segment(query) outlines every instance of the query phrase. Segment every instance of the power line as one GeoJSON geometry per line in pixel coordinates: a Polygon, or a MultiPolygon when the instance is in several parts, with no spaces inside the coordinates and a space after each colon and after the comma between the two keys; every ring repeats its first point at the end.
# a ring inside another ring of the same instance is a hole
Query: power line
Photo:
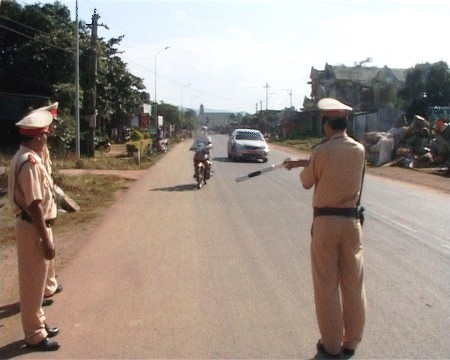
{"type": "MultiPolygon", "coordinates": [[[[72,50],[65,49],[60,47],[41,40],[35,37],[36,36],[31,36],[18,31],[14,29],[8,27],[4,25],[0,24],[0,28],[2,28],[11,32],[15,33],[19,35],[38,42],[62,51],[69,53],[74,53],[74,51],[72,50]]],[[[43,34],[49,35],[45,33],[41,31],[42,35],[43,34]]],[[[3,16],[0,16],[1,17],[3,18],[3,16]]],[[[22,24],[23,25],[25,26],[26,25],[22,24]]]]}

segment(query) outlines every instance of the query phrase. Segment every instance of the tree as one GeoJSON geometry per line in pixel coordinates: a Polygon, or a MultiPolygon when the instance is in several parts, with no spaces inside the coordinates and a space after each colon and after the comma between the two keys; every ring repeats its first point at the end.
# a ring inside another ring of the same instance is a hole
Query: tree
{"type": "Polygon", "coordinates": [[[450,71],[448,66],[446,62],[441,61],[432,65],[427,75],[427,80],[426,84],[425,89],[429,102],[431,106],[450,106],[450,71]]]}
{"type": "Polygon", "coordinates": [[[0,44],[2,57],[0,63],[6,71],[1,73],[0,78],[1,90],[7,92],[42,95],[54,98],[53,86],[59,83],[73,83],[74,77],[74,43],[73,29],[69,9],[56,1],[54,5],[28,5],[22,8],[14,2],[6,2],[2,7],[2,17],[6,26],[6,31],[3,31],[0,44]]]}
{"type": "Polygon", "coordinates": [[[177,127],[175,128],[180,128],[181,122],[181,114],[178,107],[173,105],[164,103],[163,102],[160,104],[158,104],[158,115],[163,116],[165,126],[171,125],[177,127]]]}
{"type": "Polygon", "coordinates": [[[137,113],[138,109],[142,102],[141,90],[145,88],[142,79],[135,76],[128,72],[126,65],[118,55],[118,50],[114,47],[119,45],[124,36],[111,39],[106,43],[100,45],[97,86],[97,106],[100,123],[107,123],[109,127],[121,128],[130,126],[129,122],[133,115],[137,113]]]}
{"type": "Polygon", "coordinates": [[[450,106],[450,71],[447,63],[442,61],[434,64],[427,63],[418,64],[413,68],[409,70],[407,74],[404,88],[399,93],[400,97],[406,102],[407,106],[405,110],[408,118],[415,114],[426,116],[426,108],[430,106],[450,106]]]}
{"type": "Polygon", "coordinates": [[[194,110],[192,109],[187,109],[184,111],[184,115],[181,124],[180,122],[180,127],[181,129],[194,130],[197,126],[197,116],[194,110]]]}
{"type": "MultiPolygon", "coordinates": [[[[0,41],[0,92],[19,94],[24,94],[41,98],[43,103],[46,99],[59,102],[60,114],[74,113],[75,79],[75,23],[71,21],[69,8],[57,1],[53,4],[40,4],[21,6],[15,1],[2,2],[0,41]]],[[[141,93],[144,87],[142,79],[131,74],[122,60],[118,48],[123,36],[106,41],[98,38],[98,52],[99,56],[97,86],[97,109],[102,130],[112,124],[117,127],[128,126],[132,116],[136,114],[143,97],[141,93]]],[[[90,60],[89,53],[91,45],[89,27],[80,20],[79,32],[80,40],[80,89],[82,94],[84,89],[88,90],[89,73],[84,69],[89,69],[90,60]]],[[[81,121],[81,128],[87,127],[86,122],[81,121]]],[[[73,120],[72,127],[75,128],[74,117],[67,117],[73,120]]],[[[81,108],[81,119],[84,114],[81,108]]],[[[36,106],[46,105],[41,103],[36,106]]]]}

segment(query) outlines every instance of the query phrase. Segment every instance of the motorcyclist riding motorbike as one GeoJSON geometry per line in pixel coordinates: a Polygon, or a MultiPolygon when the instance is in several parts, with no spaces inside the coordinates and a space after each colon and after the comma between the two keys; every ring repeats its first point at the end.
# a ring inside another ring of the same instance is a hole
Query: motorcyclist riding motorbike
{"type": "MultiPolygon", "coordinates": [[[[200,159],[200,155],[197,154],[201,153],[204,155],[202,160],[204,164],[209,178],[211,171],[212,162],[210,160],[210,148],[212,147],[212,143],[211,138],[208,134],[208,130],[207,126],[202,126],[201,131],[197,135],[192,146],[191,145],[191,150],[193,150],[197,153],[194,156],[194,170],[197,164],[200,159]]],[[[195,171],[193,177],[196,178],[196,174],[195,171]]]]}

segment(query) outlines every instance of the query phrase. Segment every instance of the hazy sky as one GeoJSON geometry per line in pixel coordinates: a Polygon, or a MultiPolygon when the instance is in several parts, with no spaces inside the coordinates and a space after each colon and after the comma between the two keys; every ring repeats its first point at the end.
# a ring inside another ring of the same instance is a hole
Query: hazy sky
{"type": "MultiPolygon", "coordinates": [[[[109,30],[99,26],[99,36],[105,39],[125,35],[120,47],[122,59],[126,62],[131,73],[142,78],[153,101],[155,94],[155,58],[156,60],[156,100],[197,110],[201,103],[208,109],[255,113],[256,108],[282,109],[291,105],[298,109],[302,107],[304,97],[310,95],[309,77],[311,68],[323,69],[326,64],[351,66],[368,58],[372,58],[371,66],[398,68],[410,68],[419,63],[445,61],[450,64],[450,0],[403,0],[353,1],[339,0],[321,1],[215,0],[180,1],[124,0],[78,0],[79,19],[90,23],[95,8],[100,16],[99,23],[107,25],[109,30]]],[[[75,19],[75,0],[60,0],[68,6],[75,19]]],[[[21,5],[37,2],[18,0],[21,5]]]]}

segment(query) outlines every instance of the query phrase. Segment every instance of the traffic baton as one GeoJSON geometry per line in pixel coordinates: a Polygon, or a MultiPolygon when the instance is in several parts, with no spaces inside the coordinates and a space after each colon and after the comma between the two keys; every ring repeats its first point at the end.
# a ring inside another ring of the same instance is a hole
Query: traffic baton
{"type": "Polygon", "coordinates": [[[250,179],[254,177],[259,176],[265,173],[285,168],[284,163],[281,163],[277,165],[272,165],[268,167],[264,168],[254,172],[249,173],[249,174],[238,177],[234,180],[237,182],[241,182],[250,179]]]}

